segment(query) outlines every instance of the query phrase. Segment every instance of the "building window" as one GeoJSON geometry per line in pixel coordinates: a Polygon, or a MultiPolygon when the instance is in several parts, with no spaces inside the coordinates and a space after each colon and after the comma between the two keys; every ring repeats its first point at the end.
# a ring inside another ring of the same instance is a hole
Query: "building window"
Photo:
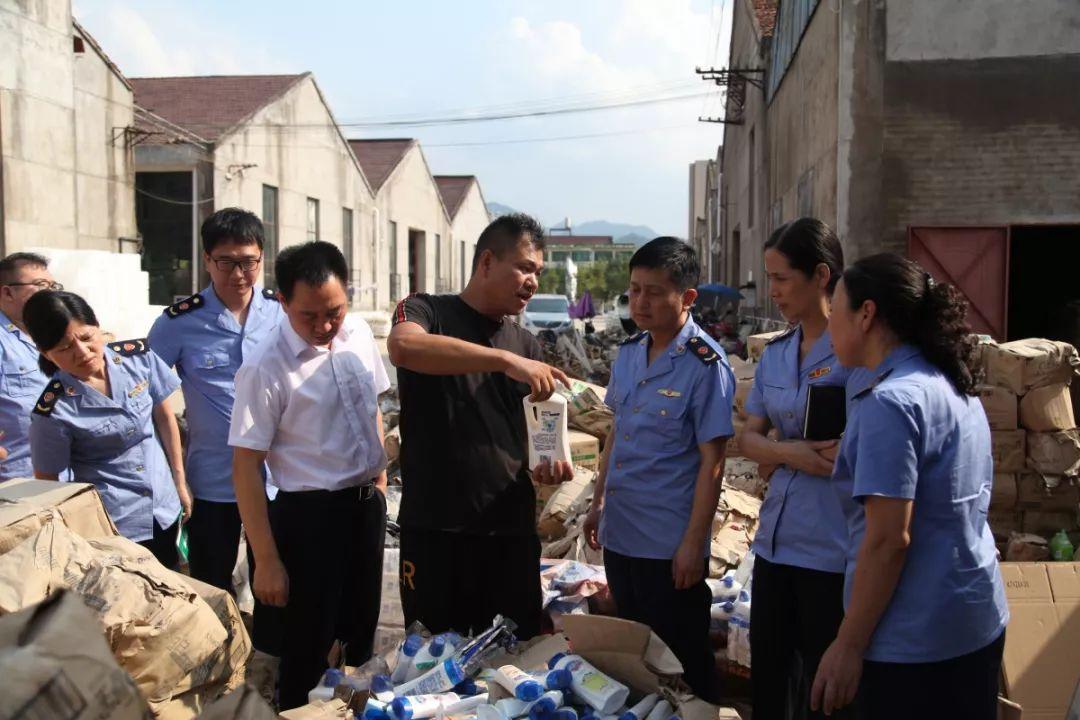
{"type": "Polygon", "coordinates": [[[358,284],[357,279],[354,275],[355,271],[354,265],[353,230],[353,211],[348,208],[342,208],[342,248],[348,270],[349,283],[353,286],[358,284]]]}
{"type": "Polygon", "coordinates": [[[276,289],[276,281],[274,277],[274,263],[278,250],[278,188],[267,185],[262,185],[262,220],[264,228],[263,264],[264,270],[264,287],[276,289]]]}
{"type": "Polygon", "coordinates": [[[553,262],[564,262],[571,254],[567,251],[552,251],[552,258],[553,262]]]}
{"type": "Polygon", "coordinates": [[[306,224],[308,241],[315,241],[319,240],[319,227],[320,223],[319,212],[319,200],[307,197],[307,219],[306,224]]]}
{"type": "Polygon", "coordinates": [[[395,302],[400,300],[400,279],[398,273],[398,252],[397,223],[394,221],[388,221],[387,226],[387,232],[389,256],[389,281],[391,301],[395,302]]]}
{"type": "Polygon", "coordinates": [[[571,255],[574,262],[591,262],[593,259],[593,255],[592,251],[582,250],[578,250],[576,251],[572,251],[571,255]]]}
{"type": "Polygon", "coordinates": [[[609,251],[594,251],[594,259],[597,261],[609,261],[613,258],[613,253],[609,251]]]}
{"type": "Polygon", "coordinates": [[[755,131],[752,127],[749,134],[748,150],[749,148],[748,159],[748,228],[752,228],[754,224],[755,208],[755,148],[756,142],[755,135],[755,131]]]}

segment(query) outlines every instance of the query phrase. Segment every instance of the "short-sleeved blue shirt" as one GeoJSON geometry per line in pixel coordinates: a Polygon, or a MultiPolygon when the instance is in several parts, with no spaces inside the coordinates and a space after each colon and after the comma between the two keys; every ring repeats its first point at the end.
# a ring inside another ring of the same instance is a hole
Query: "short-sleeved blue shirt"
{"type": "MultiPolygon", "coordinates": [[[[609,460],[600,530],[600,543],[618,553],[638,558],[671,559],[679,547],[689,523],[698,471],[701,463],[699,444],[733,435],[732,412],[734,377],[723,350],[689,318],[666,350],[648,365],[649,336],[646,332],[623,344],[613,368],[605,400],[615,413],[613,449],[609,460]]],[[[707,543],[702,557],[709,553],[707,543]]]]}
{"type": "Polygon", "coordinates": [[[260,288],[254,288],[246,322],[242,327],[217,296],[211,285],[195,296],[168,308],[155,322],[149,334],[150,347],[168,364],[174,366],[182,382],[188,430],[185,464],[188,481],[196,498],[214,502],[235,502],[232,474],[232,451],[227,442],[235,395],[234,378],[243,361],[277,326],[284,316],[280,303],[260,288]]]}
{"type": "Polygon", "coordinates": [[[122,535],[136,542],[152,539],[154,519],[163,528],[170,528],[178,518],[181,508],[171,471],[156,433],[152,416],[153,408],[178,388],[181,382],[169,367],[140,340],[106,345],[105,356],[112,397],[108,397],[64,371],[58,371],[39,398],[31,419],[30,437],[33,468],[42,473],[59,474],[66,468],[71,468],[73,481],[91,483],[96,487],[108,513],[122,535]]]}
{"type": "Polygon", "coordinates": [[[0,447],[4,447],[8,453],[7,459],[0,461],[0,481],[21,477],[33,477],[33,471],[30,455],[29,433],[31,413],[39,396],[48,382],[48,378],[39,370],[38,361],[39,354],[31,338],[23,332],[4,314],[0,311],[0,431],[4,432],[0,440],[0,447]]]}
{"type": "Polygon", "coordinates": [[[987,520],[993,476],[990,428],[980,400],[959,393],[943,373],[911,346],[900,346],[874,371],[871,385],[853,395],[849,408],[850,415],[834,475],[850,532],[845,602],[850,602],[857,555],[865,533],[864,499],[872,496],[913,500],[910,540],[903,571],[892,598],[878,624],[864,658],[872,661],[903,663],[939,662],[973,652],[995,641],[1010,619],[994,542],[987,520]]]}
{"type": "MultiPolygon", "coordinates": [[[[771,562],[826,572],[844,573],[849,530],[830,477],[815,476],[780,464],[771,477],[753,546],[755,553],[771,562]]],[[[765,349],[755,373],[754,381],[746,402],[747,413],[770,421],[782,440],[802,439],[808,394],[810,385],[847,386],[850,378],[858,374],[840,365],[833,351],[831,337],[827,331],[820,336],[800,364],[799,355],[803,332],[799,326],[776,338],[765,349]]]]}

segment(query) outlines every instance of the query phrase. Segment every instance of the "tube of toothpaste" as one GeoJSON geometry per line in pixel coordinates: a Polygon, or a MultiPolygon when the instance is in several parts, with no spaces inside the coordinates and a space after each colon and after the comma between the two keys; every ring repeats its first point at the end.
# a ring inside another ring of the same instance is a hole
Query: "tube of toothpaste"
{"type": "Polygon", "coordinates": [[[390,678],[396,683],[404,682],[408,679],[408,675],[414,663],[414,660],[424,644],[424,638],[418,634],[410,634],[402,643],[398,650],[396,664],[390,678]]]}
{"type": "Polygon", "coordinates": [[[647,720],[670,720],[673,709],[669,702],[665,700],[659,700],[647,716],[647,720]]]}
{"type": "Polygon", "coordinates": [[[572,683],[573,677],[571,671],[564,669],[552,670],[532,673],[532,677],[542,684],[548,690],[564,690],[570,688],[572,683]]]}
{"type": "Polygon", "coordinates": [[[544,694],[545,687],[528,673],[512,665],[504,665],[496,669],[495,681],[519,700],[530,702],[537,700],[544,694]]]}
{"type": "Polygon", "coordinates": [[[434,695],[421,695],[397,698],[391,703],[391,714],[394,720],[424,720],[430,718],[468,712],[487,702],[488,696],[484,694],[463,698],[455,693],[445,693],[434,695]]]}
{"type": "Polygon", "coordinates": [[[532,703],[528,710],[528,716],[530,720],[539,720],[545,718],[563,705],[564,699],[563,693],[558,690],[550,690],[532,703]]]}
{"type": "Polygon", "coordinates": [[[426,673],[412,680],[397,686],[394,691],[397,696],[427,695],[447,692],[455,686],[465,680],[466,674],[462,667],[455,658],[449,658],[439,663],[426,673]]]}
{"type": "Polygon", "coordinates": [[[659,695],[654,693],[646,696],[636,704],[620,716],[618,720],[645,720],[659,700],[659,695]]]}

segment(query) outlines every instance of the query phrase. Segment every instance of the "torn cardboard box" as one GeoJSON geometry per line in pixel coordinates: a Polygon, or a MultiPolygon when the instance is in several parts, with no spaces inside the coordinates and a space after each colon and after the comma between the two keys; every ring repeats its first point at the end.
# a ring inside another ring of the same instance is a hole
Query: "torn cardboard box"
{"type": "Polygon", "coordinates": [[[212,704],[208,707],[198,716],[198,720],[277,720],[278,715],[266,702],[253,687],[242,685],[240,687],[212,704]]]}
{"type": "Polygon", "coordinates": [[[1018,503],[1024,508],[1040,509],[1046,511],[1056,511],[1075,512],[1080,505],[1080,488],[1073,479],[1059,476],[1047,476],[1031,473],[1019,475],[1018,484],[1018,503]]]}
{"type": "Polygon", "coordinates": [[[1076,425],[1069,386],[1064,382],[1032,389],[1019,401],[1019,416],[1020,424],[1029,431],[1044,432],[1073,429],[1076,425]]]}
{"type": "Polygon", "coordinates": [[[991,432],[992,442],[992,453],[994,473],[1018,473],[1024,471],[1026,466],[1026,433],[1022,430],[1011,430],[1007,431],[995,431],[991,432]]]}
{"type": "Polygon", "coordinates": [[[340,720],[346,716],[347,704],[343,700],[336,698],[329,701],[320,701],[282,712],[277,716],[282,720],[340,720]]]}
{"type": "Polygon", "coordinates": [[[1011,615],[1002,664],[1006,697],[1022,707],[1024,720],[1059,720],[1065,716],[1072,696],[1080,678],[1080,563],[1006,563],[1000,564],[1011,615]]]}
{"type": "Polygon", "coordinates": [[[1025,339],[998,345],[992,343],[983,345],[981,355],[986,377],[985,381],[989,384],[1007,388],[1017,395],[1024,395],[1031,389],[1059,383],[1070,383],[1080,364],[1080,359],[1075,348],[1068,343],[1039,339],[1025,339]]]}
{"type": "Polygon", "coordinates": [[[576,466],[581,466],[593,470],[598,470],[600,455],[600,444],[597,437],[578,430],[569,430],[569,440],[572,463],[576,466]]]}
{"type": "Polygon", "coordinates": [[[1036,562],[1049,560],[1049,549],[1047,540],[1039,535],[1020,533],[1012,533],[1009,538],[1005,560],[1011,562],[1036,562]]]}
{"type": "Polygon", "coordinates": [[[980,386],[977,390],[979,399],[983,405],[991,430],[1014,430],[1018,428],[1018,399],[1016,394],[1005,388],[990,386],[980,386]]]}
{"type": "Polygon", "coordinates": [[[1080,473],[1080,433],[1075,429],[1061,431],[1027,434],[1027,466],[1036,472],[1047,475],[1067,475],[1074,476],[1080,473]]]}
{"type": "Polygon", "coordinates": [[[763,353],[765,348],[771,340],[787,330],[781,330],[772,332],[753,335],[749,336],[746,341],[748,357],[753,362],[759,361],[763,353]]]}
{"type": "Polygon", "coordinates": [[[400,438],[400,425],[385,433],[384,438],[384,447],[387,457],[388,465],[398,461],[400,456],[401,436],[400,438]]]}
{"type": "Polygon", "coordinates": [[[573,380],[567,394],[568,406],[568,423],[570,428],[585,432],[598,438],[601,444],[610,433],[614,422],[614,412],[604,402],[606,391],[603,387],[578,380],[573,380]]]}
{"type": "Polygon", "coordinates": [[[93,485],[82,483],[59,483],[54,481],[25,479],[13,479],[0,484],[0,556],[37,532],[43,525],[54,519],[58,519],[80,536],[90,539],[117,536],[118,532],[101,503],[100,497],[93,485]]]}
{"type": "Polygon", "coordinates": [[[566,534],[565,522],[570,517],[583,513],[587,508],[593,496],[596,471],[581,467],[575,467],[573,478],[557,486],[540,513],[537,529],[542,539],[550,540],[557,539],[566,534]]]}
{"type": "Polygon", "coordinates": [[[0,613],[14,612],[38,603],[60,588],[69,588],[92,608],[118,663],[133,679],[148,702],[166,701],[176,692],[192,686],[188,676],[217,656],[227,639],[227,632],[208,604],[174,574],[164,569],[148,550],[122,537],[85,540],[57,522],[49,523],[0,558],[0,613]]]}

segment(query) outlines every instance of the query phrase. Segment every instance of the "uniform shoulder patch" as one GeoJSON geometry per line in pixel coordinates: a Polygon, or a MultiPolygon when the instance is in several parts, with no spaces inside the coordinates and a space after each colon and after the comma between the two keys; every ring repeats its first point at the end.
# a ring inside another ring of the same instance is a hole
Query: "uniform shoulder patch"
{"type": "Polygon", "coordinates": [[[147,340],[144,338],[122,341],[109,344],[109,348],[114,352],[122,356],[127,357],[144,354],[150,349],[147,340]]]}
{"type": "Polygon", "coordinates": [[[278,301],[278,297],[276,292],[268,288],[263,288],[262,292],[262,296],[267,299],[271,300],[278,301]]]}
{"type": "Polygon", "coordinates": [[[32,413],[48,417],[52,412],[56,402],[63,393],[63,383],[59,380],[52,380],[46,387],[38,399],[32,413]]]}
{"type": "Polygon", "coordinates": [[[709,365],[718,361],[719,355],[711,345],[699,336],[693,336],[687,340],[687,345],[691,353],[704,364],[709,365]]]}
{"type": "Polygon", "coordinates": [[[174,318],[193,310],[204,305],[204,301],[200,294],[196,294],[167,307],[164,312],[168,316],[174,318]]]}
{"type": "Polygon", "coordinates": [[[766,346],[787,338],[794,334],[798,329],[798,325],[791,325],[780,333],[766,342],[766,346]]]}
{"type": "Polygon", "coordinates": [[[632,344],[639,341],[647,335],[647,331],[642,331],[638,333],[631,336],[627,340],[622,341],[621,345],[627,345],[632,344]]]}

